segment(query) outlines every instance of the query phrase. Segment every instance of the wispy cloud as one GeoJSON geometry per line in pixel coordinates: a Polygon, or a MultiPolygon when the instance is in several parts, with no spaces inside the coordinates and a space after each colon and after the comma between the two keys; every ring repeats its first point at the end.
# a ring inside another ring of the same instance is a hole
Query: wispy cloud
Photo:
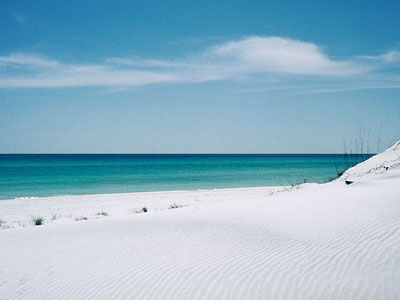
{"type": "Polygon", "coordinates": [[[11,13],[16,21],[19,25],[26,25],[28,21],[28,18],[23,14],[19,12],[15,11],[11,11],[11,13]]]}
{"type": "Polygon", "coordinates": [[[400,62],[400,51],[395,50],[391,50],[387,52],[380,55],[372,55],[356,56],[359,58],[369,60],[377,61],[381,61],[389,63],[400,62]]]}
{"type": "Polygon", "coordinates": [[[55,60],[50,59],[42,56],[29,54],[19,53],[14,53],[7,56],[0,56],[0,67],[9,66],[11,67],[16,66],[34,67],[43,68],[54,68],[60,66],[60,63],[55,60]]]}
{"type": "Polygon", "coordinates": [[[148,67],[171,68],[175,68],[192,67],[194,66],[190,64],[185,62],[179,61],[171,61],[155,59],[151,59],[129,58],[125,58],[115,57],[113,58],[107,59],[106,62],[112,64],[129,66],[144,67],[148,67]]]}
{"type": "Polygon", "coordinates": [[[392,50],[380,56],[381,58],[387,62],[391,63],[392,62],[400,62],[400,51],[398,51],[392,50]]]}
{"type": "Polygon", "coordinates": [[[329,88],[323,89],[325,88],[310,89],[305,92],[307,94],[319,94],[336,93],[365,90],[382,89],[400,89],[400,84],[396,85],[376,85],[362,86],[364,85],[358,86],[349,87],[335,88],[329,88]]]}
{"type": "Polygon", "coordinates": [[[22,53],[15,53],[0,57],[0,88],[47,88],[97,86],[102,87],[124,88],[162,83],[179,84],[224,80],[235,80],[268,78],[270,82],[277,78],[286,83],[290,83],[292,79],[301,77],[303,81],[327,80],[342,81],[357,80],[368,75],[369,82],[373,82],[375,70],[380,61],[384,64],[390,64],[399,62],[399,52],[391,51],[379,56],[362,56],[339,59],[330,57],[324,53],[320,47],[312,43],[277,37],[260,37],[254,36],[235,41],[231,41],[215,45],[195,54],[173,60],[143,59],[136,57],[113,57],[96,64],[77,64],[65,63],[44,56],[22,53]]]}
{"type": "Polygon", "coordinates": [[[49,59],[33,55],[27,55],[19,53],[6,56],[0,58],[0,87],[5,88],[46,88],[69,87],[100,86],[110,86],[108,87],[123,86],[128,87],[155,83],[170,82],[176,80],[176,74],[169,72],[154,72],[132,69],[121,69],[115,68],[111,65],[89,64],[65,64],[49,59]]]}

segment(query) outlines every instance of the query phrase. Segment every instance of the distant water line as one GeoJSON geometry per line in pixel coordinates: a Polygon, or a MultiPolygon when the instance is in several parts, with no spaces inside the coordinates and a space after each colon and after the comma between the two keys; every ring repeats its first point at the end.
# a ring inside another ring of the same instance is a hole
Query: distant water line
{"type": "MultiPolygon", "coordinates": [[[[323,183],[329,181],[345,168],[349,158],[341,154],[70,154],[0,154],[0,199],[9,199],[21,197],[43,197],[61,195],[99,194],[156,191],[208,189],[288,185],[302,182],[305,178],[309,182],[323,183]]],[[[355,155],[353,161],[360,161],[372,155],[359,156],[355,155]]]]}

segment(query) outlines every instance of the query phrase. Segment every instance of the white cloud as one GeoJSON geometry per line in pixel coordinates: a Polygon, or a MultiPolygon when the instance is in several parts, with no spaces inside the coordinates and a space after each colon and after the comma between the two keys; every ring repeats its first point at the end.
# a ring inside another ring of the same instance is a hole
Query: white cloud
{"type": "Polygon", "coordinates": [[[37,55],[28,54],[20,53],[14,53],[7,56],[1,56],[0,59],[0,69],[2,65],[20,65],[28,67],[51,68],[52,68],[56,67],[60,65],[57,61],[48,59],[48,58],[37,55]]]}
{"type": "Polygon", "coordinates": [[[390,63],[393,62],[400,62],[400,51],[398,51],[392,50],[380,56],[383,60],[390,63]]]}
{"type": "Polygon", "coordinates": [[[176,80],[176,76],[172,73],[168,72],[154,72],[132,69],[119,69],[107,64],[65,64],[40,56],[18,53],[7,56],[0,57],[0,88],[46,88],[69,87],[100,86],[106,86],[113,87],[117,86],[124,87],[144,85],[155,83],[162,83],[176,80]]]}
{"type": "Polygon", "coordinates": [[[345,75],[356,74],[365,71],[365,67],[348,61],[343,61],[333,60],[326,56],[315,44],[276,37],[252,37],[239,41],[229,42],[222,45],[215,46],[210,53],[220,58],[228,59],[242,66],[254,71],[270,73],[308,75],[345,75]]]}
{"type": "MultiPolygon", "coordinates": [[[[293,78],[312,81],[323,79],[347,82],[349,80],[357,80],[366,74],[372,77],[375,66],[369,63],[370,57],[357,57],[345,59],[334,59],[324,54],[321,48],[311,43],[277,37],[249,37],[238,41],[231,41],[213,46],[199,53],[173,60],[146,59],[126,57],[113,57],[96,64],[69,64],[38,55],[19,53],[14,53],[7,56],[0,56],[0,88],[34,88],[79,87],[90,86],[122,88],[160,83],[176,84],[224,80],[236,80],[245,78],[253,80],[277,78],[289,84],[293,78]]],[[[380,56],[379,60],[387,63],[399,60],[399,52],[392,51],[380,56]]]]}
{"type": "Polygon", "coordinates": [[[358,58],[373,61],[389,63],[393,63],[400,62],[400,51],[394,50],[392,50],[380,55],[373,55],[357,56],[358,58]]]}
{"type": "Polygon", "coordinates": [[[167,68],[190,67],[191,65],[187,63],[179,61],[157,60],[159,59],[141,59],[125,58],[115,57],[113,58],[107,59],[106,62],[109,63],[119,65],[131,66],[142,67],[154,67],[167,68]]]}
{"type": "Polygon", "coordinates": [[[105,72],[101,72],[95,75],[86,72],[78,74],[77,73],[65,74],[61,74],[57,76],[40,76],[29,78],[12,77],[0,80],[0,87],[5,88],[46,88],[69,87],[83,87],[92,86],[115,87],[125,87],[146,85],[150,84],[168,82],[172,81],[175,79],[174,75],[164,74],[156,74],[145,72],[132,71],[120,72],[107,71],[105,72]]]}

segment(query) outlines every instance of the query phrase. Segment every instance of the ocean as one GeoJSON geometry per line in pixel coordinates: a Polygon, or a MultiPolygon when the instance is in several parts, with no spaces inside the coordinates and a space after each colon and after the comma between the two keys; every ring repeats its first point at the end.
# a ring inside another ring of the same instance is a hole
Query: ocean
{"type": "MultiPolygon", "coordinates": [[[[67,195],[102,194],[155,191],[186,190],[270,186],[281,186],[295,184],[305,181],[320,183],[326,182],[336,177],[338,171],[343,171],[349,159],[342,154],[0,154],[0,199],[9,199],[27,197],[41,197],[67,195]]],[[[354,155],[352,160],[362,160],[372,155],[358,156],[354,155]]]]}

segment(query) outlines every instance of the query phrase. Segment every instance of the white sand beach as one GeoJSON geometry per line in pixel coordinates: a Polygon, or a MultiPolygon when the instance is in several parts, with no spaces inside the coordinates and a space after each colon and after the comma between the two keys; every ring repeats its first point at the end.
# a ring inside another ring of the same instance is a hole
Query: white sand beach
{"type": "Polygon", "coordinates": [[[324,184],[305,183],[299,186],[142,193],[21,199],[0,201],[0,218],[2,222],[0,233],[0,299],[261,299],[400,299],[400,141],[387,150],[348,170],[337,180],[324,184]],[[32,226],[32,216],[45,217],[43,226],[32,226]],[[146,213],[139,211],[144,207],[148,208],[146,213]]]}

